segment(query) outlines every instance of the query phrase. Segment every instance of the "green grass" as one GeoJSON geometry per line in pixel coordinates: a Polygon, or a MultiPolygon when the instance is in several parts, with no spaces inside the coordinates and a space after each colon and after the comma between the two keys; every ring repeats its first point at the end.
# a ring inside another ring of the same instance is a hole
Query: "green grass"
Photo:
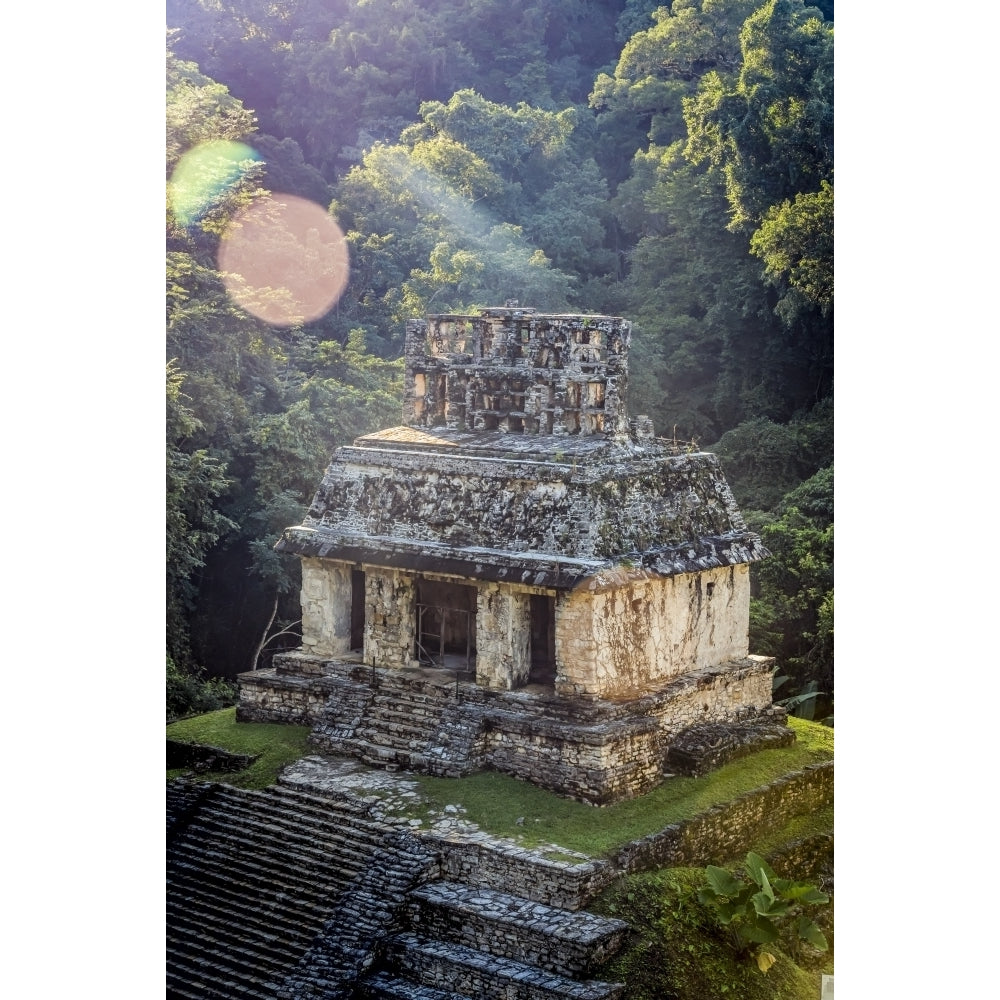
{"type": "MultiPolygon", "coordinates": [[[[187,742],[219,747],[235,753],[260,755],[258,760],[248,768],[239,772],[210,772],[199,775],[199,780],[221,782],[244,788],[264,788],[274,783],[281,768],[309,753],[311,748],[307,741],[310,730],[309,726],[260,723],[237,723],[235,706],[173,723],[167,726],[167,738],[187,742]]],[[[186,772],[178,770],[167,771],[168,779],[186,772]]]]}
{"type": "Polygon", "coordinates": [[[599,808],[556,796],[524,781],[487,771],[461,779],[452,779],[417,776],[423,792],[432,805],[459,804],[465,808],[465,818],[496,836],[511,838],[527,846],[551,843],[592,856],[604,855],[623,844],[663,829],[668,824],[689,818],[804,767],[833,759],[833,729],[790,717],[789,724],[797,733],[796,743],[789,747],[765,750],[729,764],[704,777],[673,777],[642,797],[599,808]]]}
{"type": "MultiPolygon", "coordinates": [[[[783,845],[834,832],[834,807],[832,803],[825,807],[793,818],[782,827],[771,831],[757,842],[753,850],[765,857],[783,845]]],[[[742,856],[718,862],[721,864],[736,864],[742,861],[742,856]]]]}
{"type": "MultiPolygon", "coordinates": [[[[412,816],[423,818],[451,803],[464,808],[464,818],[495,836],[511,839],[528,847],[551,844],[591,856],[602,856],[626,843],[658,831],[673,822],[687,819],[807,765],[830,760],[833,755],[833,729],[795,718],[788,719],[798,738],[791,747],[765,750],[729,764],[704,777],[674,777],[644,796],[601,808],[566,799],[520,780],[491,771],[453,780],[414,774],[426,802],[413,807],[412,816]]],[[[244,772],[201,775],[202,780],[224,782],[242,787],[262,788],[274,783],[282,766],[312,751],[307,741],[309,727],[235,722],[235,709],[230,708],[174,723],[166,728],[169,738],[216,746],[238,753],[261,754],[260,759],[244,772]]]]}

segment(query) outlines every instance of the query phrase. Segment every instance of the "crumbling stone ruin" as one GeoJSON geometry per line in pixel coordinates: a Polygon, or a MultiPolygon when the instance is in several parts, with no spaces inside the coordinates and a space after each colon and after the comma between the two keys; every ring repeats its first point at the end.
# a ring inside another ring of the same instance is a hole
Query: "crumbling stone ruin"
{"type": "Polygon", "coordinates": [[[617,316],[544,314],[511,303],[473,315],[438,315],[407,323],[403,425],[361,437],[335,454],[302,525],[288,528],[275,548],[302,559],[302,647],[276,658],[273,668],[241,675],[240,720],[308,722],[317,747],[383,765],[454,776],[489,767],[598,805],[638,794],[685,766],[704,769],[692,747],[718,748],[718,727],[741,734],[732,745],[791,738],[781,710],[771,706],[771,659],[748,654],[749,565],[768,555],[758,536],[747,529],[716,457],[655,437],[648,417],[630,419],[625,408],[630,324],[617,316]],[[668,759],[674,743],[686,748],[668,759]]]}
{"type": "MultiPolygon", "coordinates": [[[[382,808],[403,775],[381,774],[382,796],[373,796],[344,781],[345,773],[367,771],[352,761],[311,756],[284,770],[277,785],[259,791],[178,779],[167,784],[167,999],[177,1000],[352,1000],[625,1000],[627,986],[606,980],[606,961],[623,946],[630,928],[621,920],[586,912],[596,895],[627,872],[661,866],[699,866],[747,851],[765,830],[826,806],[833,798],[833,762],[811,766],[621,847],[603,859],[525,847],[464,825],[414,830],[406,819],[382,808]]],[[[831,871],[831,837],[800,841],[782,853],[791,864],[821,873],[831,871]]]]}

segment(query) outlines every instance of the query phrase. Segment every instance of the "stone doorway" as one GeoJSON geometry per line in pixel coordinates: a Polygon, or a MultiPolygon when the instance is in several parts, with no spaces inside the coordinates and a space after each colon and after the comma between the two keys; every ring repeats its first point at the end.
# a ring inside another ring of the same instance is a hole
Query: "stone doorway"
{"type": "Polygon", "coordinates": [[[350,649],[354,652],[363,653],[365,617],[365,574],[362,570],[352,569],[351,574],[351,613],[350,636],[350,649]]]}
{"type": "Polygon", "coordinates": [[[474,672],[476,655],[476,633],[477,589],[473,586],[419,578],[417,584],[415,658],[423,664],[454,669],[464,672],[474,672]]]}
{"type": "Polygon", "coordinates": [[[530,598],[531,639],[530,646],[531,659],[528,683],[553,688],[555,683],[556,671],[555,642],[555,598],[551,596],[532,594],[530,598]]]}

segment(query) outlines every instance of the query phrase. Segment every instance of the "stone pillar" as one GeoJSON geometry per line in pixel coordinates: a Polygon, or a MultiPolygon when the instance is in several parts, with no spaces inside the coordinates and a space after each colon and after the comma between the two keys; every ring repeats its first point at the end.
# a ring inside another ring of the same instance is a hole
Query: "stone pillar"
{"type": "Polygon", "coordinates": [[[555,610],[555,623],[556,693],[567,697],[592,696],[598,695],[596,661],[596,646],[593,636],[593,597],[586,591],[576,590],[557,594],[555,610]]]}
{"type": "Polygon", "coordinates": [[[476,633],[477,641],[476,677],[478,685],[495,690],[509,690],[527,683],[531,665],[530,650],[531,623],[530,612],[530,594],[513,590],[501,584],[488,584],[479,586],[477,606],[476,633]]]}
{"type": "Polygon", "coordinates": [[[389,667],[405,667],[411,664],[416,628],[416,585],[413,577],[394,570],[366,567],[365,588],[365,612],[364,663],[371,665],[389,667]]]}
{"type": "Polygon", "coordinates": [[[427,324],[425,320],[411,319],[406,322],[404,347],[405,359],[403,414],[403,423],[412,426],[422,425],[426,390],[426,378],[423,372],[426,361],[426,348],[427,324]]]}
{"type": "Polygon", "coordinates": [[[351,565],[313,558],[302,557],[302,585],[300,595],[302,613],[303,649],[305,653],[321,657],[333,657],[349,652],[351,632],[351,565]]]}

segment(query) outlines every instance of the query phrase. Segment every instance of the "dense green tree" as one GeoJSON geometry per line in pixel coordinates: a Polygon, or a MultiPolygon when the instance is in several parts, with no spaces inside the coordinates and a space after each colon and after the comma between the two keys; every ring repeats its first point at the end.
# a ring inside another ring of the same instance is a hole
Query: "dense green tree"
{"type": "Polygon", "coordinates": [[[309,162],[333,182],[377,141],[394,142],[401,129],[416,118],[419,105],[427,100],[446,100],[453,92],[472,87],[493,101],[514,104],[522,101],[550,109],[585,100],[596,68],[607,64],[618,55],[612,29],[623,7],[623,0],[518,0],[513,4],[496,0],[339,0],[291,0],[279,5],[257,0],[169,0],[167,23],[178,30],[177,51],[255,110],[264,133],[296,140],[309,162]]]}
{"type": "MultiPolygon", "coordinates": [[[[750,419],[724,433],[717,443],[709,446],[722,460],[735,495],[741,507],[748,511],[775,511],[785,500],[786,494],[833,462],[833,400],[829,397],[811,409],[797,414],[788,423],[777,423],[765,417],[750,419]]],[[[832,492],[827,518],[832,521],[832,492]]]]}
{"type": "Polygon", "coordinates": [[[832,2],[808,9],[800,0],[558,0],[554,3],[447,0],[169,0],[172,58],[168,67],[168,183],[182,155],[202,143],[225,139],[233,172],[191,215],[168,210],[168,356],[183,389],[190,431],[174,443],[180,484],[191,472],[191,517],[218,518],[219,538],[202,546],[189,574],[174,560],[186,597],[177,619],[190,636],[185,661],[229,673],[248,666],[268,618],[294,618],[295,570],[271,550],[278,530],[295,521],[333,447],[365,430],[397,420],[403,321],[426,312],[464,309],[514,298],[546,310],[583,309],[626,315],[634,321],[629,407],[652,415],[658,432],[716,443],[741,503],[772,533],[780,564],[755,594],[755,621],[766,622],[785,661],[829,660],[833,591],[809,584],[806,608],[790,607],[784,582],[808,577],[800,565],[832,521],[800,524],[779,503],[801,480],[832,463],[832,2]],[[302,195],[329,208],[349,239],[351,280],[342,299],[322,318],[279,330],[248,315],[231,300],[217,270],[216,249],[233,213],[273,190],[302,195]],[[809,647],[784,648],[784,629],[814,636],[809,647]]]}
{"type": "Polygon", "coordinates": [[[196,667],[191,649],[188,616],[193,609],[197,590],[195,582],[196,573],[204,566],[206,555],[217,542],[238,526],[218,510],[217,502],[230,486],[224,463],[210,454],[206,448],[187,448],[192,437],[200,428],[200,424],[186,404],[182,388],[184,377],[171,362],[167,367],[166,390],[166,425],[167,441],[166,484],[166,552],[167,586],[166,629],[168,655],[180,670],[189,670],[196,667]]]}
{"type": "MultiPolygon", "coordinates": [[[[706,441],[748,418],[784,422],[828,395],[832,386],[832,190],[824,185],[787,203],[766,204],[771,195],[766,171],[730,170],[728,141],[707,109],[726,105],[719,96],[752,94],[758,105],[765,100],[764,67],[771,67],[769,97],[774,109],[798,107],[799,93],[813,88],[822,121],[830,32],[815,12],[806,13],[800,3],[771,10],[768,17],[743,0],[685,0],[655,11],[653,26],[630,37],[613,75],[600,75],[591,98],[600,122],[617,133],[619,120],[646,122],[648,145],[638,148],[611,204],[621,232],[634,239],[626,297],[628,313],[636,319],[636,355],[643,361],[633,383],[633,400],[663,429],[706,441]],[[756,225],[734,224],[734,175],[741,177],[741,205],[765,204],[756,225]],[[782,61],[783,45],[795,43],[811,63],[794,74],[782,61]]],[[[809,141],[826,143],[826,131],[803,126],[783,138],[776,124],[774,132],[787,168],[813,174],[827,159],[827,150],[807,148],[809,141]],[[802,164],[792,168],[797,141],[802,164]]]]}
{"type": "Polygon", "coordinates": [[[833,187],[827,180],[821,180],[819,191],[802,193],[769,209],[750,242],[751,251],[764,260],[767,279],[783,293],[777,310],[790,324],[810,307],[817,307],[823,317],[827,316],[833,305],[833,187]]]}
{"type": "Polygon", "coordinates": [[[833,31],[815,8],[804,7],[802,0],[770,0],[748,18],[739,34],[743,60],[735,80],[713,70],[702,78],[697,96],[684,102],[688,133],[687,152],[694,162],[707,160],[724,172],[734,228],[756,228],[768,209],[804,191],[816,191],[833,173],[833,31]]]}
{"type": "MultiPolygon", "coordinates": [[[[166,326],[168,367],[167,483],[168,668],[192,678],[203,664],[214,673],[229,674],[249,666],[252,649],[276,599],[287,594],[290,607],[297,603],[296,561],[283,562],[271,549],[280,529],[299,520],[333,448],[398,416],[401,382],[399,363],[380,360],[366,349],[364,335],[345,335],[345,344],[322,340],[301,327],[277,328],[249,315],[232,300],[216,264],[216,250],[235,210],[268,195],[260,183],[268,162],[251,158],[221,184],[211,184],[202,209],[188,216],[168,211],[166,326]]],[[[168,59],[168,205],[176,208],[176,166],[183,155],[205,143],[251,138],[254,120],[228,92],[188,63],[168,59]]],[[[294,148],[285,146],[280,166],[308,183],[316,182],[294,148]]],[[[280,295],[278,288],[260,294],[280,295]]]]}
{"type": "Polygon", "coordinates": [[[676,0],[670,5],[659,5],[646,14],[642,4],[625,19],[631,30],[612,74],[599,73],[590,96],[590,105],[597,110],[600,133],[609,139],[598,160],[608,172],[614,186],[626,178],[623,169],[632,155],[647,145],[665,147],[688,136],[683,114],[683,99],[694,94],[702,77],[711,69],[732,72],[740,65],[739,29],[754,8],[756,0],[676,0]]]}
{"type": "Polygon", "coordinates": [[[793,680],[779,691],[782,698],[810,691],[823,692],[825,712],[832,707],[833,679],[833,466],[821,470],[786,495],[774,513],[753,520],[772,556],[755,567],[755,595],[752,599],[751,640],[756,651],[778,657],[778,673],[793,680]]]}
{"type": "Polygon", "coordinates": [[[684,101],[688,133],[687,152],[694,162],[709,162],[724,175],[733,229],[755,233],[750,249],[765,260],[768,275],[792,291],[793,301],[784,303],[784,315],[794,323],[805,302],[813,303],[825,316],[832,309],[833,115],[833,30],[817,8],[803,6],[802,0],[770,0],[747,19],[740,33],[742,63],[735,79],[713,70],[702,79],[697,95],[684,101]]]}
{"type": "MultiPolygon", "coordinates": [[[[334,211],[347,227],[356,264],[348,309],[375,321],[385,336],[400,328],[405,319],[431,309],[447,311],[517,298],[540,308],[566,309],[573,292],[573,278],[554,263],[570,265],[582,255],[601,252],[603,230],[555,192],[566,192],[575,111],[548,112],[523,104],[510,108],[495,104],[472,91],[460,91],[446,104],[431,101],[421,107],[422,120],[404,131],[397,145],[376,145],[339,185],[334,211]]],[[[603,188],[594,166],[584,164],[590,190],[582,193],[583,204],[597,209],[603,188]]]]}

